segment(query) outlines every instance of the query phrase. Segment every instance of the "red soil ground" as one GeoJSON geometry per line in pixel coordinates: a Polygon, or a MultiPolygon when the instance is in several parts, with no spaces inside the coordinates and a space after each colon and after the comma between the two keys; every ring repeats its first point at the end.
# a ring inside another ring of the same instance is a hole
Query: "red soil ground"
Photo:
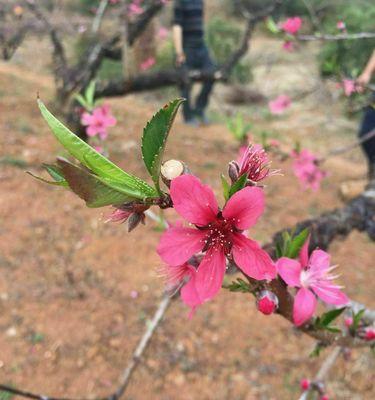
{"type": "MultiPolygon", "coordinates": [[[[0,382],[12,384],[16,387],[58,396],[93,397],[109,393],[116,387],[117,381],[147,323],[162,296],[163,284],[157,273],[160,262],[154,250],[161,235],[150,222],[129,235],[123,225],[103,224],[102,210],[89,210],[71,192],[41,184],[25,174],[25,169],[40,173],[39,164],[51,161],[62,152],[38,113],[35,100],[37,90],[45,101],[53,98],[52,80],[35,67],[31,71],[24,58],[27,51],[23,50],[12,64],[0,64],[0,221],[0,382]],[[134,300],[130,295],[134,289],[140,294],[134,300]]],[[[297,399],[299,392],[298,383],[301,378],[314,376],[325,355],[318,359],[307,358],[315,343],[308,337],[296,334],[288,323],[279,317],[266,317],[257,312],[251,296],[229,293],[223,290],[217,298],[200,309],[191,321],[186,320],[187,310],[179,300],[174,302],[154,337],[142,363],[135,373],[125,399],[191,400],[264,399],[284,400],[297,399]]],[[[263,243],[274,231],[343,204],[338,195],[339,184],[350,178],[358,179],[364,176],[365,166],[359,150],[328,161],[326,166],[330,174],[319,193],[303,192],[291,172],[289,163],[274,162],[275,167],[282,168],[285,176],[272,178],[267,187],[267,211],[251,235],[263,243]]],[[[323,154],[337,143],[347,143],[354,139],[355,124],[342,117],[341,105],[323,104],[314,97],[294,105],[284,118],[264,119],[258,109],[250,109],[256,126],[276,131],[286,145],[298,137],[307,146],[323,154]]],[[[226,171],[226,164],[236,155],[236,145],[223,124],[197,129],[187,128],[178,121],[171,136],[166,157],[181,158],[220,195],[219,173],[226,171]]],[[[140,157],[139,143],[142,127],[163,101],[147,102],[141,96],[110,101],[119,122],[108,140],[111,158],[125,169],[147,179],[140,157]]],[[[369,273],[373,267],[374,247],[367,237],[354,231],[347,240],[335,242],[331,248],[334,263],[340,265],[341,279],[350,297],[374,307],[374,286],[369,273]]],[[[332,370],[327,391],[332,399],[369,400],[374,398],[374,361],[369,351],[355,350],[349,363],[340,359],[332,370]]],[[[264,48],[264,42],[255,42],[255,54],[264,48]]],[[[280,82],[271,82],[270,94],[280,86],[280,82]]],[[[294,74],[295,82],[304,82],[303,76],[294,74]]],[[[255,67],[256,77],[262,76],[263,69],[255,67]]],[[[297,61],[304,66],[303,53],[297,61]]],[[[278,63],[279,72],[285,65],[278,63]]]]}

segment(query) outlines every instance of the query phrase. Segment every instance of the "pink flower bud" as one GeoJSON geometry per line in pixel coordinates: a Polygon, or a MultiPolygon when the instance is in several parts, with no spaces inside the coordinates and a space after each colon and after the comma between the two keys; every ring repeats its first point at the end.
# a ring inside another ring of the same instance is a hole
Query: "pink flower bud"
{"type": "Polygon", "coordinates": [[[305,378],[300,381],[300,388],[304,391],[308,390],[310,386],[310,381],[307,379],[305,378]]]}
{"type": "Polygon", "coordinates": [[[257,307],[259,311],[266,315],[270,315],[270,314],[274,313],[278,306],[278,299],[276,295],[272,292],[267,290],[263,290],[258,296],[257,301],[257,307]]]}
{"type": "Polygon", "coordinates": [[[344,323],[347,328],[349,328],[353,323],[353,318],[351,317],[347,317],[344,319],[344,323]]]}
{"type": "Polygon", "coordinates": [[[235,161],[231,161],[229,164],[228,170],[228,174],[230,178],[233,183],[237,181],[239,177],[239,166],[237,162],[235,161]]]}
{"type": "Polygon", "coordinates": [[[321,395],[320,400],[329,400],[328,394],[327,396],[326,394],[322,396],[321,395]]]}
{"type": "Polygon", "coordinates": [[[365,333],[365,337],[364,335],[365,340],[370,341],[374,340],[375,338],[375,328],[369,327],[367,329],[366,327],[365,333]]]}

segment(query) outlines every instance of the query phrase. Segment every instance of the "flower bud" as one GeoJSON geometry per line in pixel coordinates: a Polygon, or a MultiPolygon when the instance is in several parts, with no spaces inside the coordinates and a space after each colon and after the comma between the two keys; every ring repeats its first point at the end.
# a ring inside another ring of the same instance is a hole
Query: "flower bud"
{"type": "Polygon", "coordinates": [[[278,299],[276,295],[272,292],[268,290],[264,290],[259,293],[259,294],[257,298],[257,307],[259,311],[266,315],[269,315],[275,312],[275,311],[278,307],[278,299]]]}
{"type": "Polygon", "coordinates": [[[189,172],[185,164],[178,160],[174,160],[172,159],[163,163],[161,167],[161,175],[163,182],[167,185],[165,186],[170,187],[171,181],[176,178],[184,174],[188,174],[189,172]]]}
{"type": "Polygon", "coordinates": [[[320,400],[329,400],[329,399],[328,395],[324,394],[324,395],[320,397],[320,400]]]}
{"type": "Polygon", "coordinates": [[[353,323],[353,318],[351,317],[347,317],[344,319],[344,323],[347,328],[349,328],[353,323]]]}
{"type": "Polygon", "coordinates": [[[239,167],[237,162],[236,161],[232,161],[229,163],[228,170],[228,174],[232,182],[233,183],[237,181],[239,176],[239,167]]]}
{"type": "Polygon", "coordinates": [[[304,391],[308,390],[310,387],[310,381],[307,379],[305,378],[300,381],[300,388],[304,391]]]}
{"type": "Polygon", "coordinates": [[[365,337],[364,335],[365,340],[370,341],[375,340],[375,328],[369,327],[367,329],[366,327],[365,333],[365,337]]]}

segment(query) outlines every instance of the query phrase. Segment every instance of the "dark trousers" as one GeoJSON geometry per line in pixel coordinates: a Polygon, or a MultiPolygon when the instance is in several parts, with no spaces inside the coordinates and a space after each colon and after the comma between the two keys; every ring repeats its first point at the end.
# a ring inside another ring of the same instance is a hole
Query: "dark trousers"
{"type": "MultiPolygon", "coordinates": [[[[364,136],[368,133],[375,129],[375,108],[372,106],[367,106],[364,111],[364,115],[359,133],[360,138],[364,136]]],[[[367,158],[368,162],[370,166],[370,170],[375,167],[375,137],[374,137],[362,143],[362,148],[367,158]]],[[[375,96],[373,96],[372,100],[375,104],[375,96]]]]}
{"type": "MultiPolygon", "coordinates": [[[[191,83],[187,78],[181,86],[181,96],[187,100],[183,104],[183,113],[185,120],[190,120],[195,117],[203,117],[204,113],[209,101],[210,94],[212,90],[214,82],[213,80],[204,81],[200,92],[194,103],[191,97],[192,81],[191,83]]],[[[202,46],[196,47],[183,46],[186,58],[186,62],[182,67],[183,71],[187,74],[189,70],[214,71],[215,67],[208,50],[205,44],[200,45],[202,46]]]]}

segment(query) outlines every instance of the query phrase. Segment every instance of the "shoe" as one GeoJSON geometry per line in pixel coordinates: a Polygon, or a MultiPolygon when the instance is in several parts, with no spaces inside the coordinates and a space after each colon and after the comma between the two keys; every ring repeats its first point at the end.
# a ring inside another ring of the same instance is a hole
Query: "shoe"
{"type": "Polygon", "coordinates": [[[195,118],[190,118],[192,119],[187,119],[183,122],[187,125],[194,127],[198,127],[199,125],[199,121],[195,118]]]}
{"type": "Polygon", "coordinates": [[[204,114],[203,115],[199,115],[198,117],[199,119],[202,124],[202,125],[206,125],[206,126],[211,124],[211,120],[204,114]]]}

